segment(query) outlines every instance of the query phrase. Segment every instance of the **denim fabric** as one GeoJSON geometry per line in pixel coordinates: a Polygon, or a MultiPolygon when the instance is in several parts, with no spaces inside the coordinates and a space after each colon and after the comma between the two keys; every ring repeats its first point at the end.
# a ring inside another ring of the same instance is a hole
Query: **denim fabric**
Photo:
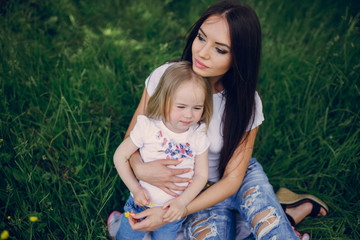
{"type": "MultiPolygon", "coordinates": [[[[151,240],[175,240],[178,232],[181,228],[182,224],[184,220],[176,221],[165,225],[155,231],[151,232],[151,240]]],[[[117,240],[139,240],[143,238],[147,232],[139,231],[134,231],[131,227],[129,223],[128,218],[123,216],[121,219],[121,224],[119,229],[116,235],[117,240]]],[[[134,204],[133,198],[134,197],[130,196],[126,203],[124,207],[124,212],[129,212],[133,211],[136,213],[142,212],[143,208],[134,204]]]]}
{"type": "MultiPolygon", "coordinates": [[[[210,230],[205,239],[235,239],[235,230],[234,222],[235,211],[239,211],[245,223],[240,234],[244,234],[241,239],[285,239],[290,240],[295,239],[299,239],[296,235],[287,219],[285,214],[280,205],[261,165],[257,162],[255,158],[251,158],[247,171],[241,186],[235,194],[222,202],[210,208],[200,211],[189,216],[184,224],[185,228],[184,233],[187,239],[195,239],[202,229],[207,228],[210,230]],[[265,228],[256,235],[261,224],[267,220],[265,216],[253,228],[251,224],[255,215],[264,211],[269,211],[269,218],[277,218],[269,227],[265,228]],[[253,192],[244,197],[250,189],[253,192]]],[[[240,239],[238,235],[236,239],[240,239]]]]}

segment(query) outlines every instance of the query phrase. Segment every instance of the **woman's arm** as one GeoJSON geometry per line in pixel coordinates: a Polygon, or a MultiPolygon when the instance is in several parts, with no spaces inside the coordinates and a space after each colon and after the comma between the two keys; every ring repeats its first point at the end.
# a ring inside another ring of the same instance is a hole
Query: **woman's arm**
{"type": "MultiPolygon", "coordinates": [[[[184,191],[185,187],[178,186],[173,183],[187,182],[191,179],[178,177],[175,175],[180,175],[187,172],[191,171],[191,168],[177,169],[173,169],[166,166],[171,165],[177,165],[182,161],[176,160],[159,160],[147,163],[144,163],[138,151],[131,156],[129,161],[132,169],[137,179],[150,183],[150,184],[158,187],[167,193],[173,196],[176,196],[176,194],[170,190],[179,191],[184,191]]],[[[145,115],[147,104],[149,99],[149,95],[144,87],[144,90],[139,104],[130,123],[127,131],[125,137],[129,136],[130,132],[135,127],[136,121],[138,115],[145,115]]]]}
{"type": "Polygon", "coordinates": [[[146,111],[147,104],[149,99],[149,96],[146,90],[146,88],[144,88],[143,93],[137,108],[133,116],[126,133],[125,136],[125,138],[129,136],[136,123],[138,115],[145,115],[146,111]]]}
{"type": "Polygon", "coordinates": [[[253,148],[256,136],[258,130],[258,126],[257,128],[251,130],[246,140],[239,145],[234,152],[225,170],[223,177],[216,183],[203,192],[197,197],[192,201],[191,201],[187,207],[189,214],[205,209],[214,205],[222,201],[231,196],[237,192],[242,182],[246,172],[248,164],[252,155],[253,148]]]}
{"type": "MultiPolygon", "coordinates": [[[[187,207],[189,214],[199,211],[212,206],[222,201],[236,193],[240,186],[245,175],[247,167],[251,157],[256,136],[258,129],[258,127],[249,132],[248,138],[241,144],[237,148],[234,153],[225,170],[223,177],[216,183],[210,187],[189,203],[187,207]]],[[[137,214],[132,214],[132,221],[130,224],[132,229],[142,231],[153,231],[165,224],[159,218],[165,214],[161,208],[151,208],[137,214]],[[143,221],[137,221],[145,217],[147,217],[143,221]]]]}

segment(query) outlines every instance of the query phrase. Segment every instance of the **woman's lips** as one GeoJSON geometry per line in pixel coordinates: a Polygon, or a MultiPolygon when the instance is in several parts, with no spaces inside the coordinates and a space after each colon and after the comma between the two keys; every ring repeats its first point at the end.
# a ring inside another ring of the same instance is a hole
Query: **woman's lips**
{"type": "Polygon", "coordinates": [[[208,67],[196,59],[195,60],[195,64],[197,68],[204,69],[208,68],[208,67]]]}

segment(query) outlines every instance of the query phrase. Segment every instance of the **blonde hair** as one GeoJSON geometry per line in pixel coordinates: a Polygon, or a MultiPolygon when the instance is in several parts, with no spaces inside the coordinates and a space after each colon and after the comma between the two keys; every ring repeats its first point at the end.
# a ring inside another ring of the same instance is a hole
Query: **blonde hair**
{"type": "Polygon", "coordinates": [[[210,83],[205,79],[194,72],[190,63],[186,61],[181,61],[175,63],[168,67],[162,76],[158,85],[154,93],[150,98],[147,107],[146,112],[146,116],[153,119],[158,119],[162,118],[166,120],[171,108],[175,92],[181,84],[188,82],[194,82],[198,84],[203,89],[205,96],[203,112],[200,121],[204,122],[208,128],[210,120],[212,113],[212,95],[210,83]]]}

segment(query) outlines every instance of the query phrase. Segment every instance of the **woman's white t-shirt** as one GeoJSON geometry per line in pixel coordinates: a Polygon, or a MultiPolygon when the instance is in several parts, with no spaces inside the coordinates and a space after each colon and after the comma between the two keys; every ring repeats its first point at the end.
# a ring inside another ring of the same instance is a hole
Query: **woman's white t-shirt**
{"type": "MultiPolygon", "coordinates": [[[[208,138],[210,142],[209,153],[209,181],[217,182],[219,179],[218,166],[219,164],[220,152],[223,145],[222,128],[222,118],[224,110],[225,104],[225,98],[221,92],[213,94],[213,112],[212,116],[207,133],[208,138]]],[[[163,74],[168,67],[174,63],[165,63],[159,67],[154,70],[147,79],[145,83],[148,95],[152,96],[163,74]]],[[[264,117],[262,109],[262,103],[260,98],[257,92],[255,92],[255,111],[252,116],[253,121],[254,120],[252,125],[247,127],[248,131],[257,127],[264,121],[264,117]]]]}

